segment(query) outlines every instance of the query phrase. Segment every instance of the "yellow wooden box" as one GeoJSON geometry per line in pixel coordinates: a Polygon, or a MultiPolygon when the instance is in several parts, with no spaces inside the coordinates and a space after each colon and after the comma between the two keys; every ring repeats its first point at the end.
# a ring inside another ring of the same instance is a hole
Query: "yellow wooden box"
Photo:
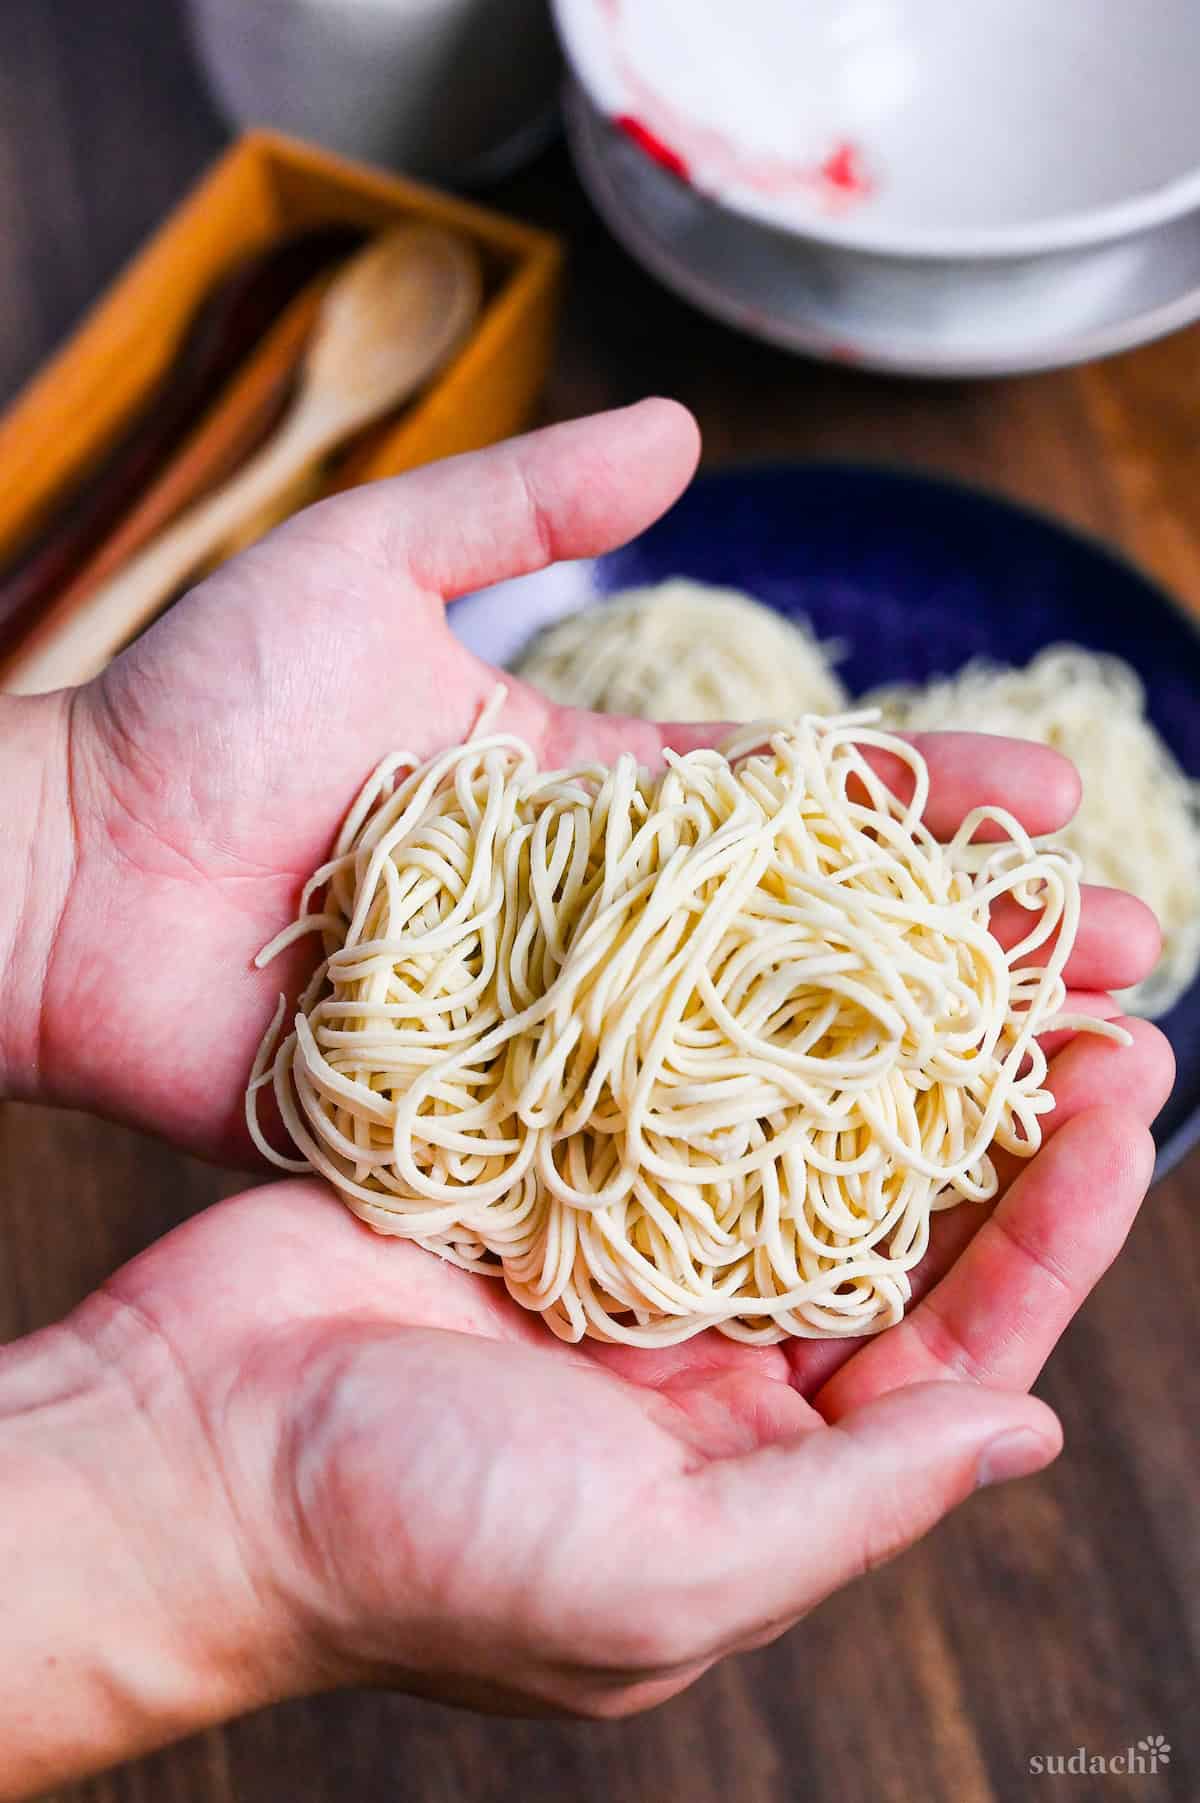
{"type": "Polygon", "coordinates": [[[455,228],[474,240],[483,258],[490,296],[473,335],[439,377],[383,438],[373,440],[370,458],[355,471],[365,481],[504,438],[529,422],[551,354],[563,256],[555,238],[482,207],[266,131],[246,134],[215,164],[103,297],[73,336],[0,418],[0,559],[51,512],[56,498],[113,438],[165,373],[181,334],[200,302],[230,267],[276,238],[322,223],[346,222],[374,230],[419,217],[455,228]]]}

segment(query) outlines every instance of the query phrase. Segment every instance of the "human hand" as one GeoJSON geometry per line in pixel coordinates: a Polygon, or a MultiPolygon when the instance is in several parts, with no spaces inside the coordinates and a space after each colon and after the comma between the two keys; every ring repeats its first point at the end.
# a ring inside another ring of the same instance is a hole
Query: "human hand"
{"type": "MultiPolygon", "coordinates": [[[[16,940],[22,972],[9,971],[8,1055],[8,1089],[130,1120],[211,1157],[248,1158],[241,1102],[252,1057],[282,985],[294,985],[314,952],[304,947],[265,973],[253,970],[253,957],[293,911],[301,883],[324,857],[344,811],[376,762],[401,746],[422,757],[466,737],[498,677],[459,646],[446,627],[442,599],[560,556],[587,555],[621,541],[661,512],[690,476],[698,450],[695,426],[681,408],[661,401],[431,467],[309,509],[201,584],[91,684],[49,698],[0,700],[13,762],[31,742],[40,745],[40,825],[16,940]]],[[[505,717],[547,756],[570,755],[583,742],[566,713],[515,685],[505,717]]],[[[620,740],[652,759],[662,742],[653,728],[634,726],[620,740]]],[[[617,733],[598,724],[585,738],[590,755],[615,749],[617,733]]]]}
{"type": "Polygon", "coordinates": [[[1123,1239],[1149,1175],[1152,1150],[1145,1127],[1170,1083],[1170,1059],[1155,1029],[1133,1022],[1134,1047],[1079,1039],[1055,1059],[1047,1146],[988,1211],[965,1205],[942,1218],[917,1284],[927,1292],[900,1326],[866,1343],[794,1342],[758,1349],[710,1333],[661,1351],[557,1343],[494,1282],[369,1232],[314,1180],[261,1188],[196,1217],[126,1267],[61,1327],[0,1355],[0,1468],[12,1532],[0,1534],[0,1581],[9,1600],[0,1701],[0,1796],[21,1796],[282,1695],[364,1680],[488,1708],[621,1715],[674,1695],[723,1654],[771,1640],[828,1594],[926,1531],[977,1484],[1036,1470],[1056,1454],[1060,1436],[1050,1411],[1020,1394],[1123,1239]],[[1118,1090],[1120,1107],[1095,1107],[1093,1096],[1118,1090]]]}
{"type": "MultiPolygon", "coordinates": [[[[201,1153],[234,1162],[249,1157],[241,1101],[249,1067],[281,986],[294,992],[316,951],[302,944],[265,972],[253,969],[253,956],[292,915],[301,883],[324,858],[345,809],[378,759],[402,746],[421,758],[465,737],[498,677],[455,642],[445,623],[442,599],[558,558],[588,555],[623,541],[662,511],[689,478],[698,452],[695,425],[680,407],[660,401],[564,426],[346,495],[308,510],[202,584],[90,685],[52,697],[2,702],[13,759],[45,746],[29,781],[42,816],[9,967],[0,1054],[9,1092],[84,1107],[141,1125],[201,1153]]],[[[951,824],[971,799],[1006,803],[1035,831],[1060,825],[1078,796],[1072,770],[1049,750],[953,735],[929,742],[939,819],[951,824]]],[[[503,725],[524,735],[546,761],[610,757],[624,748],[653,763],[665,736],[653,725],[571,713],[511,679],[503,725]]],[[[1084,935],[1106,947],[1105,976],[1118,983],[1153,954],[1154,928],[1139,905],[1093,891],[1084,935]]],[[[695,729],[671,735],[682,746],[709,736],[695,729]]]]}

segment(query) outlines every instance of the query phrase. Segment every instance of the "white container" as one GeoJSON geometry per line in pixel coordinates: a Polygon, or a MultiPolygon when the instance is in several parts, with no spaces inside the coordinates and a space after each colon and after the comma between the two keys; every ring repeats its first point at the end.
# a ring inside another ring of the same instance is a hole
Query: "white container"
{"type": "Polygon", "coordinates": [[[554,0],[568,57],[591,103],[605,116],[630,120],[699,193],[760,224],[874,255],[947,259],[1030,257],[1114,241],[1181,217],[1200,203],[1200,0],[554,0]]]}
{"type": "Polygon", "coordinates": [[[233,124],[273,126],[351,156],[435,180],[464,184],[494,179],[538,147],[553,121],[561,63],[546,0],[189,0],[193,34],[215,94],[233,124]]]}
{"type": "Polygon", "coordinates": [[[1009,373],[1090,359],[1178,328],[1200,312],[1200,0],[553,0],[578,91],[569,118],[579,172],[612,230],[664,282],[715,315],[794,350],[886,370],[954,376],[1009,373]]]}
{"type": "Polygon", "coordinates": [[[577,168],[600,214],[625,247],[667,286],[714,316],[795,352],[895,373],[952,377],[1011,374],[1092,360],[1169,333],[1200,318],[1200,209],[1118,240],[1037,255],[970,259],[883,255],[770,228],[705,197],[645,155],[626,133],[598,112],[576,87],[567,106],[568,131],[577,168]]]}

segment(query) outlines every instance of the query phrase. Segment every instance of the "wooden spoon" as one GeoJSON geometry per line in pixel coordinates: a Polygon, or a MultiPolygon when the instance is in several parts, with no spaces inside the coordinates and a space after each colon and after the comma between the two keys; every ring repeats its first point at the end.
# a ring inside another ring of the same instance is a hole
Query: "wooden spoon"
{"type": "Polygon", "coordinates": [[[418,223],[387,233],[348,264],[329,289],[301,372],[297,398],[279,430],[231,481],[189,510],[104,587],[84,599],[50,609],[3,668],[4,687],[14,692],[35,693],[88,680],[148,622],[205,558],[310,465],[409,397],[444,363],[468,331],[481,305],[482,279],[477,255],[468,240],[437,227],[418,223]]]}

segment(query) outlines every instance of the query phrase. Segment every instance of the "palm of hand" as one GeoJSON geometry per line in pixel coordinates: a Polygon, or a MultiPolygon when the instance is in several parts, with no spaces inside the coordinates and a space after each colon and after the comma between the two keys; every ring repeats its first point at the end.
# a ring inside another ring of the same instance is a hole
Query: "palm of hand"
{"type": "MultiPolygon", "coordinates": [[[[494,1283],[363,1229],[318,1182],[287,1182],[248,1193],[188,1222],[117,1275],[89,1308],[122,1315],[153,1358],[186,1375],[186,1405],[173,1384],[154,1387],[202,1418],[201,1443],[219,1449],[221,1492],[234,1495],[252,1566],[295,1599],[311,1638],[343,1677],[417,1668],[449,1694],[493,1705],[516,1699],[629,1705],[630,1684],[673,1690],[720,1649],[703,1647],[707,1622],[690,1618],[706,1581],[703,1535],[720,1551],[719,1499],[691,1481],[709,1465],[820,1424],[788,1379],[787,1360],[714,1339],[643,1361],[635,1376],[602,1347],[562,1347],[494,1283]],[[644,1605],[649,1594],[675,1608],[679,1655],[647,1629],[644,1605]],[[686,1535],[697,1570],[671,1575],[663,1549],[686,1535]]],[[[195,1438],[172,1419],[166,1437],[183,1444],[195,1438]]]]}
{"type": "MultiPolygon", "coordinates": [[[[248,1563],[267,1592],[286,1595],[323,1678],[394,1678],[476,1706],[549,1706],[619,1714],[675,1693],[722,1653],[767,1638],[863,1565],[929,1524],[936,1504],[918,1498],[874,1524],[874,1498],[895,1480],[891,1441],[833,1435],[803,1391],[817,1385],[801,1349],[752,1349],[709,1335],[657,1354],[558,1344],[495,1283],[368,1232],[317,1182],[287,1182],[249,1193],[193,1219],[117,1275],[89,1308],[123,1315],[156,1362],[185,1382],[144,1384],[165,1412],[162,1440],[214,1449],[219,1480],[187,1478],[188,1490],[233,1496],[248,1563]]],[[[974,1449],[990,1414],[943,1383],[903,1398],[895,1430],[912,1444],[931,1435],[948,1486],[970,1488],[974,1449]]]]}

